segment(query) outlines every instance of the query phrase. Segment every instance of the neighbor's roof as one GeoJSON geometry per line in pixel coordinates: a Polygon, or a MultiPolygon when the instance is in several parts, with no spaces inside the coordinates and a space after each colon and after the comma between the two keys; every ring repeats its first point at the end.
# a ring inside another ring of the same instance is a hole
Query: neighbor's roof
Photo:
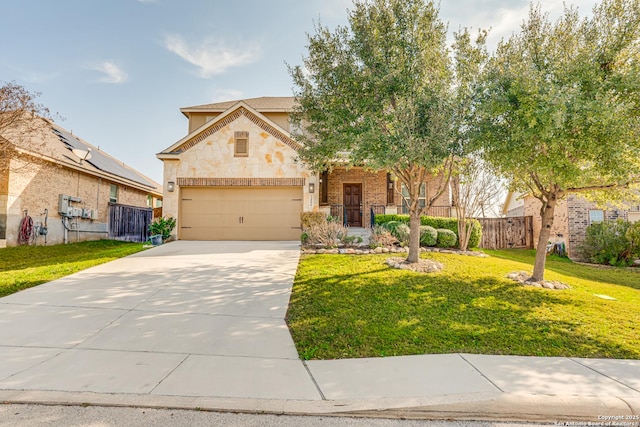
{"type": "Polygon", "coordinates": [[[162,194],[161,185],[97,147],[80,138],[49,120],[37,117],[33,120],[42,120],[42,126],[37,130],[32,130],[28,135],[18,129],[6,129],[2,136],[21,151],[85,173],[103,178],[158,195],[162,194]],[[74,153],[74,148],[78,154],[90,152],[90,158],[83,160],[74,153]]]}
{"type": "Polygon", "coordinates": [[[184,114],[195,112],[224,112],[238,103],[243,102],[252,108],[259,112],[289,112],[293,109],[295,102],[295,97],[258,97],[239,100],[234,100],[196,106],[181,108],[180,111],[184,114]]]}

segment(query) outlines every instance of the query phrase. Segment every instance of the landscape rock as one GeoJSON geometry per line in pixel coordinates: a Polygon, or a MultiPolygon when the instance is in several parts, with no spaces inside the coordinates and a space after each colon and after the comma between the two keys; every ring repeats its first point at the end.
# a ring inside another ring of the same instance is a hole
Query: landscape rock
{"type": "MultiPolygon", "coordinates": [[[[320,247],[315,245],[311,246],[303,246],[300,253],[309,255],[316,254],[354,254],[358,255],[367,254],[396,253],[409,253],[409,247],[398,247],[394,246],[388,247],[378,247],[372,248],[365,246],[349,247],[331,248],[331,249],[320,247]]],[[[459,251],[452,249],[445,249],[433,247],[420,247],[420,253],[434,253],[454,254],[468,256],[472,256],[480,258],[486,258],[490,256],[480,251],[459,251]]]]}
{"type": "Polygon", "coordinates": [[[525,286],[529,286],[539,288],[543,288],[553,290],[560,290],[571,289],[568,285],[555,281],[550,281],[544,280],[540,282],[532,281],[530,273],[523,271],[520,271],[507,274],[507,278],[515,281],[525,286]]]}
{"type": "Polygon", "coordinates": [[[407,263],[405,258],[400,258],[396,257],[394,258],[389,258],[384,262],[388,265],[393,268],[405,270],[409,270],[422,273],[430,273],[440,271],[445,267],[442,264],[436,261],[427,259],[421,259],[416,263],[407,263]]]}

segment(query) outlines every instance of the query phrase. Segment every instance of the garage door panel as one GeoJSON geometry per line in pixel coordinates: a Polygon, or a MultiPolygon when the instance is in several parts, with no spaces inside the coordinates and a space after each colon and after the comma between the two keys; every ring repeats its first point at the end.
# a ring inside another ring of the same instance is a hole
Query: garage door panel
{"type": "Polygon", "coordinates": [[[302,187],[225,188],[214,187],[187,187],[181,189],[181,199],[179,217],[179,238],[187,240],[299,240],[301,231],[300,224],[300,213],[302,209],[302,187]]]}

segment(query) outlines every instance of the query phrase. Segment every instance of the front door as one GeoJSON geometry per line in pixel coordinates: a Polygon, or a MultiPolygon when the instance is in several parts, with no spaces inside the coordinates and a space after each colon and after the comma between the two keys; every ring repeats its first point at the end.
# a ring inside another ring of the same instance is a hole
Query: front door
{"type": "Polygon", "coordinates": [[[344,201],[346,220],[347,226],[362,227],[362,184],[344,184],[344,201]]]}

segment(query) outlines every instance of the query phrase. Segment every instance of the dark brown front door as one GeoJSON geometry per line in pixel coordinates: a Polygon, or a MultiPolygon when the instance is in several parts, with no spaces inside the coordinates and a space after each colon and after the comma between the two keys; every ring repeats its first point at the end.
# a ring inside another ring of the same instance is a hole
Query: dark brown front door
{"type": "Polygon", "coordinates": [[[344,184],[344,201],[346,220],[348,226],[362,227],[362,208],[361,204],[362,200],[362,184],[344,184]]]}

